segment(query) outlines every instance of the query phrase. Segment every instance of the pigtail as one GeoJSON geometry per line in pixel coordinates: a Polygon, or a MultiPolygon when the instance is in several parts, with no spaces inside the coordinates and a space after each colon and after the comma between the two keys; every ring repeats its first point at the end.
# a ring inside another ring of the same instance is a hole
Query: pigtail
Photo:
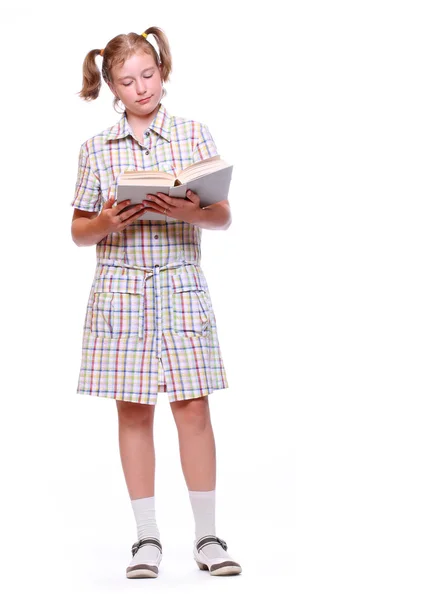
{"type": "Polygon", "coordinates": [[[88,101],[96,99],[99,94],[101,86],[101,73],[97,65],[95,60],[98,55],[102,53],[102,51],[98,49],[92,50],[85,57],[83,65],[83,83],[81,91],[77,93],[81,98],[88,101]]]}
{"type": "MultiPolygon", "coordinates": [[[[149,35],[153,35],[159,50],[159,55],[158,59],[162,66],[163,80],[165,82],[167,82],[172,69],[172,59],[168,39],[166,35],[163,30],[158,27],[153,26],[145,30],[145,34],[149,35]]],[[[146,38],[146,42],[149,43],[147,39],[146,38]]]]}

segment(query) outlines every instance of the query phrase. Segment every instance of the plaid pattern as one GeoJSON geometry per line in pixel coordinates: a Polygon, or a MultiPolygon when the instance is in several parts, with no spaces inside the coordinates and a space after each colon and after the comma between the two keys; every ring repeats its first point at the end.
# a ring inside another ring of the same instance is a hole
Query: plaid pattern
{"type": "MultiPolygon", "coordinates": [[[[155,405],[160,388],[164,383],[170,401],[184,400],[210,394],[215,390],[229,387],[219,345],[215,316],[206,279],[201,267],[201,228],[181,221],[138,220],[121,231],[107,235],[96,246],[97,263],[88,301],[83,332],[82,354],[77,393],[155,405]]],[[[125,113],[117,124],[83,143],[80,150],[75,196],[71,205],[82,210],[99,212],[105,200],[112,195],[116,198],[116,177],[126,169],[157,169],[177,175],[178,171],[198,160],[218,154],[211,134],[205,124],[169,115],[161,104],[159,110],[140,144],[132,132],[125,113]]]]}

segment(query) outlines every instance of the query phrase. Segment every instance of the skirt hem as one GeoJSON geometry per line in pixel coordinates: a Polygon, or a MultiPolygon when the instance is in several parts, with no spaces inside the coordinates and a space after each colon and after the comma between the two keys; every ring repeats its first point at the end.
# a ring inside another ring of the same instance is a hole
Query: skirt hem
{"type": "Polygon", "coordinates": [[[168,391],[164,392],[157,392],[157,395],[156,399],[153,398],[149,401],[133,399],[133,394],[131,397],[123,396],[117,397],[117,395],[113,393],[104,393],[100,394],[86,390],[78,390],[75,392],[79,395],[87,395],[100,398],[107,398],[141,404],[156,404],[159,393],[168,395],[169,402],[173,402],[193,399],[212,394],[213,392],[228,388],[228,385],[222,385],[221,387],[213,388],[206,390],[201,390],[197,392],[179,392],[181,393],[168,391]]]}

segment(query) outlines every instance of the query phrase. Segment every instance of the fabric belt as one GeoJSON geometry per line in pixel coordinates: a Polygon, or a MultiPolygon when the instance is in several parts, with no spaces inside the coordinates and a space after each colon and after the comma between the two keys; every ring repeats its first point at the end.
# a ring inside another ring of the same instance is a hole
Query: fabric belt
{"type": "Polygon", "coordinates": [[[165,264],[166,265],[156,265],[153,267],[147,267],[143,265],[131,264],[120,260],[114,259],[98,259],[96,264],[102,264],[110,266],[122,267],[126,268],[130,268],[147,271],[147,272],[152,273],[158,272],[165,269],[171,268],[175,268],[186,265],[193,265],[200,266],[200,263],[197,261],[188,261],[184,259],[165,264]]]}

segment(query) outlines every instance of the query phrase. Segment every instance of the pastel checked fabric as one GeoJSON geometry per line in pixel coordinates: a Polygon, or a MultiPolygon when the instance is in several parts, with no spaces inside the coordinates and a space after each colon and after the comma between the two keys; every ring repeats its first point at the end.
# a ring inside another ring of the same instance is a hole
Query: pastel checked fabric
{"type": "MultiPolygon", "coordinates": [[[[229,387],[219,344],[216,321],[208,286],[201,264],[201,228],[181,221],[138,220],[120,232],[111,233],[96,245],[97,262],[88,301],[83,330],[82,354],[77,393],[155,405],[158,391],[166,390],[170,401],[189,399],[209,394],[216,390],[229,387]]],[[[176,175],[178,171],[198,160],[219,154],[207,126],[198,122],[170,115],[161,104],[158,113],[146,132],[143,140],[138,140],[131,130],[125,112],[117,124],[84,142],[80,149],[78,172],[73,207],[99,213],[105,200],[112,195],[116,198],[116,178],[123,171],[129,169],[158,169],[176,175]]]]}

